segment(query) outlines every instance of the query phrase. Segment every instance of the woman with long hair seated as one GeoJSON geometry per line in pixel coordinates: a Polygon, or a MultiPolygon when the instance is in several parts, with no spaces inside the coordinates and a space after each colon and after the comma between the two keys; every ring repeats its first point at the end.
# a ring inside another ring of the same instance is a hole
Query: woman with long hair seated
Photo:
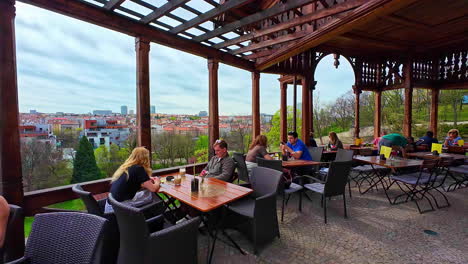
{"type": "Polygon", "coordinates": [[[343,143],[339,139],[336,133],[336,132],[330,132],[329,135],[329,140],[328,147],[332,150],[343,149],[343,143]]]}
{"type": "MultiPolygon", "coordinates": [[[[150,153],[145,147],[137,147],[132,152],[128,158],[116,171],[112,177],[110,191],[115,200],[122,202],[135,202],[143,196],[135,195],[142,189],[153,193],[158,191],[160,187],[160,181],[158,177],[152,177],[152,170],[150,166],[150,153]]],[[[105,212],[113,212],[112,206],[108,203],[106,203],[105,212]]]]}
{"type": "Polygon", "coordinates": [[[266,147],[267,149],[268,142],[267,137],[264,135],[258,135],[253,142],[249,145],[249,150],[246,156],[246,165],[249,172],[251,171],[251,169],[257,166],[256,162],[256,158],[258,157],[270,160],[274,159],[268,154],[266,147]]]}

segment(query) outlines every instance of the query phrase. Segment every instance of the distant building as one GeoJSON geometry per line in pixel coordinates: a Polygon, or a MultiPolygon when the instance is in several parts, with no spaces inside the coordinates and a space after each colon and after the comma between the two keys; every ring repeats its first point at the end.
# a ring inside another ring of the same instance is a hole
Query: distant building
{"type": "Polygon", "coordinates": [[[265,114],[260,114],[261,122],[264,123],[270,123],[273,117],[273,115],[265,114]]]}
{"type": "Polygon", "coordinates": [[[51,135],[51,126],[48,124],[29,124],[25,125],[19,126],[20,137],[22,138],[27,137],[35,138],[46,139],[51,135]]]}
{"type": "Polygon", "coordinates": [[[153,104],[151,107],[151,112],[149,113],[154,114],[156,113],[156,108],[153,104]]]}
{"type": "Polygon", "coordinates": [[[110,110],[93,110],[93,115],[111,115],[112,113],[112,111],[110,110]]]}
{"type": "Polygon", "coordinates": [[[200,111],[198,115],[199,117],[203,117],[208,116],[208,115],[207,111],[200,111]]]}
{"type": "Polygon", "coordinates": [[[84,129],[83,133],[88,139],[95,149],[99,147],[99,146],[104,145],[108,148],[111,144],[115,144],[122,147],[123,142],[128,139],[130,132],[130,128],[126,125],[118,124],[116,120],[84,120],[84,129]]]}
{"type": "Polygon", "coordinates": [[[134,113],[134,110],[130,110],[129,113],[130,115],[134,115],[135,111],[134,113]]]}
{"type": "Polygon", "coordinates": [[[122,105],[124,106],[121,106],[121,115],[127,115],[128,113],[128,107],[126,105],[122,105]]]}
{"type": "Polygon", "coordinates": [[[37,114],[37,111],[35,110],[30,110],[30,114],[37,114]]]}

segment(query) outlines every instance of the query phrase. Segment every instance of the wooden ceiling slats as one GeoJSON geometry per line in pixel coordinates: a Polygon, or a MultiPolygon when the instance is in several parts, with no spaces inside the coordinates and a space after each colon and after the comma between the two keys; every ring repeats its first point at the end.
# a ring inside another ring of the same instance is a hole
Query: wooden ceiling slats
{"type": "Polygon", "coordinates": [[[191,0],[173,0],[169,2],[168,2],[156,10],[155,10],[140,20],[142,23],[147,24],[165,15],[175,9],[181,6],[191,0]]]}
{"type": "Polygon", "coordinates": [[[210,32],[197,37],[194,40],[199,42],[216,37],[242,27],[249,25],[274,16],[290,10],[296,8],[303,6],[317,0],[291,0],[284,4],[278,4],[270,8],[256,13],[224,26],[216,29],[210,32]]]}
{"type": "MultiPolygon", "coordinates": [[[[249,3],[254,0],[231,0],[202,14],[192,19],[185,23],[174,28],[174,29],[168,32],[176,34],[189,29],[195,26],[203,23],[224,13],[229,10],[249,3]]],[[[200,42],[204,40],[195,40],[200,42]]]]}
{"type": "Polygon", "coordinates": [[[122,4],[125,0],[109,0],[106,4],[105,2],[104,8],[107,10],[113,10],[122,4]]]}
{"type": "Polygon", "coordinates": [[[352,0],[331,7],[328,9],[323,9],[316,12],[301,16],[282,23],[278,25],[272,26],[252,32],[236,38],[231,39],[225,42],[220,43],[213,46],[213,47],[218,48],[225,47],[229,46],[256,38],[275,33],[279,31],[284,30],[300,25],[311,22],[315,20],[350,10],[359,6],[366,2],[366,0],[352,0]]]}

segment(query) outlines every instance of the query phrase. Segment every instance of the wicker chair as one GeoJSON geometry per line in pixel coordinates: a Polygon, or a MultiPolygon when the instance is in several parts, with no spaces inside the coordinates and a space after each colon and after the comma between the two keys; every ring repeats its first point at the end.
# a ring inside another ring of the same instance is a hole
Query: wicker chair
{"type": "Polygon", "coordinates": [[[117,263],[121,264],[134,263],[197,263],[198,253],[198,227],[200,223],[200,218],[198,217],[192,219],[163,229],[157,232],[151,233],[149,227],[149,223],[155,221],[157,222],[164,217],[162,215],[146,220],[141,209],[129,206],[123,203],[116,201],[110,193],[108,199],[114,209],[120,229],[120,249],[117,263]]]}
{"type": "Polygon", "coordinates": [[[74,212],[62,212],[56,213],[37,214],[33,223],[31,232],[28,238],[24,257],[9,263],[51,263],[58,264],[81,263],[101,263],[101,258],[99,255],[99,249],[102,243],[103,234],[108,222],[105,218],[94,215],[74,212]]]}
{"type": "Polygon", "coordinates": [[[235,201],[227,206],[230,215],[228,216],[231,222],[235,222],[235,226],[245,231],[254,244],[254,253],[256,254],[259,245],[269,242],[275,237],[280,236],[276,208],[276,196],[282,172],[263,167],[257,167],[252,169],[251,182],[251,186],[254,191],[251,196],[235,201]]]}
{"type": "Polygon", "coordinates": [[[238,178],[238,184],[240,180],[246,183],[250,183],[248,170],[247,168],[244,155],[241,153],[233,153],[233,158],[236,164],[238,178]]]}
{"type": "Polygon", "coordinates": [[[0,257],[0,263],[8,262],[14,260],[14,251],[12,253],[13,245],[17,245],[18,239],[22,239],[21,237],[16,235],[13,233],[15,229],[14,226],[17,225],[24,225],[24,218],[23,211],[21,207],[15,205],[9,204],[10,212],[6,230],[5,238],[3,247],[1,250],[2,255],[0,257]]]}

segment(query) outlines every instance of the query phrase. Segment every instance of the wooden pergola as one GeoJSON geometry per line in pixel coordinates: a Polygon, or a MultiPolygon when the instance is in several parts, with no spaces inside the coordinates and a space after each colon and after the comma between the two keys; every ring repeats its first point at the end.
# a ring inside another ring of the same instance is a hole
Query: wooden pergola
{"type": "MultiPolygon", "coordinates": [[[[209,131],[210,145],[219,137],[218,102],[218,64],[223,63],[252,72],[252,102],[253,136],[260,134],[260,73],[280,74],[281,108],[281,138],[286,139],[286,91],[288,82],[302,85],[302,137],[306,139],[313,128],[313,93],[316,83],[314,77],[315,68],[321,59],[328,54],[334,54],[336,60],[342,57],[351,63],[355,76],[355,136],[359,136],[359,98],[362,91],[373,91],[375,98],[374,136],[380,135],[381,119],[381,96],[383,91],[403,88],[405,92],[405,117],[402,131],[407,136],[411,135],[411,114],[413,88],[432,89],[432,100],[430,126],[433,131],[437,131],[438,96],[441,89],[468,89],[467,55],[468,51],[468,2],[464,0],[315,0],[202,0],[213,7],[203,12],[192,6],[189,0],[171,0],[160,6],[156,6],[145,0],[19,0],[23,2],[135,37],[137,76],[136,90],[137,100],[138,145],[151,146],[149,71],[150,41],[206,58],[209,71],[209,131]],[[176,16],[177,10],[191,13],[193,18],[176,16]],[[165,17],[179,23],[173,26],[163,22],[165,17]]],[[[22,183],[20,148],[18,125],[18,99],[15,41],[15,0],[0,0],[0,168],[1,192],[11,204],[25,205],[22,183]]]]}

